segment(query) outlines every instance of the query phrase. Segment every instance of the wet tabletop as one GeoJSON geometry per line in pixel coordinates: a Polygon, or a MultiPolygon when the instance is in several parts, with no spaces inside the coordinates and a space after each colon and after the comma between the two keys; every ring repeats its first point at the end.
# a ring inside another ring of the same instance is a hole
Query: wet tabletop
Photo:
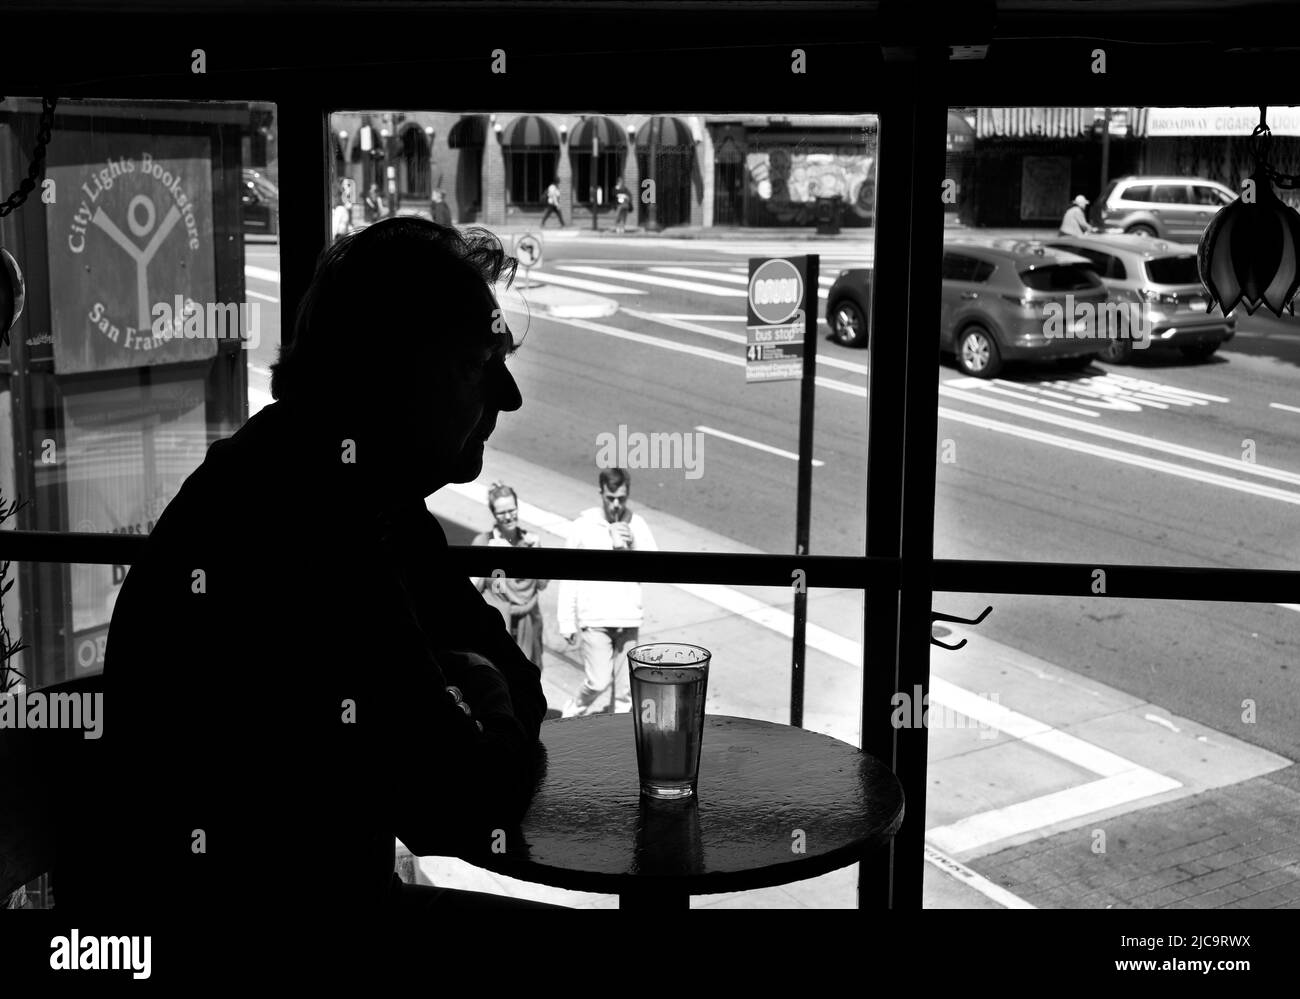
{"type": "Polygon", "coordinates": [[[516,878],[576,890],[619,894],[646,888],[703,894],[766,887],[817,876],[860,860],[864,851],[887,842],[902,822],[903,800],[900,784],[884,765],[852,746],[830,737],[775,723],[712,715],[706,719],[697,796],[684,802],[651,801],[640,796],[631,713],[549,721],[540,730],[545,752],[532,805],[520,828],[507,832],[504,854],[464,858],[516,878]]]}

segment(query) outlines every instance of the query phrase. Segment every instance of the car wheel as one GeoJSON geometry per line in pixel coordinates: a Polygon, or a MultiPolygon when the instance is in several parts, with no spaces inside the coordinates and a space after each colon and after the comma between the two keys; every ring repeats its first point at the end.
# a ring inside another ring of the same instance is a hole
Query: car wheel
{"type": "Polygon", "coordinates": [[[1124,339],[1116,339],[1108,342],[1098,356],[1100,360],[1112,364],[1128,364],[1132,358],[1133,346],[1131,341],[1124,339]]]}
{"type": "Polygon", "coordinates": [[[1138,224],[1129,227],[1126,231],[1127,234],[1134,235],[1139,235],[1154,238],[1158,235],[1154,228],[1145,224],[1138,224]]]}
{"type": "Polygon", "coordinates": [[[968,375],[983,378],[992,378],[1001,370],[1002,364],[1000,353],[993,335],[984,326],[974,325],[962,330],[957,339],[956,361],[961,370],[968,375]]]}
{"type": "Polygon", "coordinates": [[[859,348],[867,346],[868,341],[867,320],[860,307],[850,299],[840,299],[831,310],[829,315],[832,338],[835,342],[848,347],[859,348]]]}
{"type": "Polygon", "coordinates": [[[1204,361],[1209,359],[1219,349],[1220,343],[1209,343],[1179,348],[1184,357],[1192,361],[1204,361]]]}

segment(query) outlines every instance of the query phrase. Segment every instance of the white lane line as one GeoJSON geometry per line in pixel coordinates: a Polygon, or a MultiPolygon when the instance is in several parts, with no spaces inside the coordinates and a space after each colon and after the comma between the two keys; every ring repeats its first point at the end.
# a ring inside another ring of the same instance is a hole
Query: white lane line
{"type": "Polygon", "coordinates": [[[246,296],[261,299],[272,303],[279,304],[279,299],[275,297],[263,294],[246,288],[245,291],[246,296]]]}
{"type": "Polygon", "coordinates": [[[618,285],[609,284],[561,275],[548,271],[533,270],[528,275],[530,280],[534,278],[541,282],[602,294],[626,294],[639,295],[646,294],[645,290],[618,285]]]}
{"type": "Polygon", "coordinates": [[[1180,388],[1166,384],[1115,373],[1109,373],[1105,378],[1126,387],[1152,392],[1170,394],[1212,402],[1226,403],[1230,402],[1230,398],[1180,388]]]}
{"type": "Polygon", "coordinates": [[[1054,435],[940,407],[939,413],[941,417],[1021,438],[1070,450],[1152,471],[1156,471],[1265,498],[1300,506],[1300,493],[1237,479],[1148,457],[1054,435]]]}
{"type": "MultiPolygon", "coordinates": [[[[747,361],[742,357],[723,353],[705,348],[665,340],[582,319],[548,317],[551,322],[661,349],[692,355],[730,365],[743,367],[747,361]]],[[[867,398],[866,386],[859,386],[818,375],[814,381],[817,386],[861,398],[867,398]]],[[[509,312],[524,313],[504,303],[501,308],[509,312]]]]}
{"type": "MultiPolygon", "coordinates": [[[[711,428],[706,426],[695,426],[695,430],[730,441],[793,460],[798,461],[800,455],[773,446],[711,428]]],[[[811,463],[815,467],[823,467],[826,462],[814,458],[811,463]]]]}
{"type": "Polygon", "coordinates": [[[1269,403],[1270,407],[1290,412],[1300,413],[1300,407],[1291,406],[1277,403],[1269,403]]]}
{"type": "MultiPolygon", "coordinates": [[[[632,317],[658,323],[682,330],[739,344],[744,344],[748,341],[746,335],[717,330],[688,322],[671,314],[642,312],[634,309],[624,308],[621,313],[632,317]]],[[[865,376],[869,374],[869,367],[832,356],[824,356],[819,354],[816,359],[818,363],[848,371],[865,376]]],[[[705,320],[719,317],[705,316],[705,320]]],[[[746,317],[740,317],[740,321],[746,321],[746,317]]]]}
{"type": "Polygon", "coordinates": [[[731,322],[748,323],[748,316],[731,314],[725,315],[699,314],[670,313],[656,313],[652,315],[663,318],[690,321],[731,322]]]}
{"type": "Polygon", "coordinates": [[[1052,825],[1063,823],[1180,788],[1183,784],[1173,779],[1137,765],[1130,772],[1100,779],[964,818],[948,825],[927,830],[926,838],[947,852],[960,853],[1016,836],[1028,834],[1052,825]]]}
{"type": "Polygon", "coordinates": [[[926,843],[924,847],[924,855],[926,860],[940,870],[965,884],[981,894],[1009,909],[1035,909],[1036,907],[1002,887],[983,877],[973,870],[926,843]]]}
{"type": "MultiPolygon", "coordinates": [[[[685,277],[699,277],[737,284],[748,285],[749,281],[746,270],[745,276],[724,274],[697,268],[674,266],[656,266],[650,268],[652,272],[670,274],[685,277]]],[[[835,279],[819,275],[819,287],[828,288],[832,286],[835,279]]]]}
{"type": "Polygon", "coordinates": [[[984,387],[985,391],[999,394],[1070,412],[1093,417],[1099,417],[1098,413],[1076,406],[1039,399],[1033,396],[991,384],[984,387]]]}
{"type": "Polygon", "coordinates": [[[1097,425],[986,397],[981,394],[968,393],[951,388],[955,380],[940,385],[940,395],[957,401],[966,402],[1048,423],[1058,428],[1078,431],[1113,441],[1158,451],[1248,474],[1300,486],[1300,474],[1293,473],[1208,452],[1113,428],[1097,425]]]}
{"type": "Polygon", "coordinates": [[[600,267],[569,265],[560,265],[563,270],[586,274],[597,277],[612,278],[629,282],[696,292],[721,297],[748,297],[745,290],[722,287],[717,285],[657,276],[645,273],[635,273],[600,267]]]}
{"type": "Polygon", "coordinates": [[[246,264],[244,270],[246,276],[268,281],[275,283],[280,283],[280,274],[278,270],[260,267],[253,265],[246,264]]]}

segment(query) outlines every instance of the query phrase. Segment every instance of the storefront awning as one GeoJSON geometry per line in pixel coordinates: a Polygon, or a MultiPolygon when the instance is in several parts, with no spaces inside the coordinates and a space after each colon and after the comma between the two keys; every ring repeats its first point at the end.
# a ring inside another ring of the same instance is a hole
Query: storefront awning
{"type": "Polygon", "coordinates": [[[504,127],[502,135],[502,147],[521,148],[548,149],[558,150],[560,146],[558,131],[543,116],[527,115],[515,119],[504,127]]]}
{"type": "Polygon", "coordinates": [[[608,117],[600,116],[592,116],[584,119],[574,126],[570,136],[570,147],[576,149],[591,149],[593,134],[602,149],[623,148],[627,145],[626,135],[620,126],[608,117]]]}
{"type": "MultiPolygon", "coordinates": [[[[677,149],[694,149],[694,137],[688,126],[676,117],[659,117],[658,120],[661,124],[657,139],[657,145],[660,150],[677,149]]],[[[647,151],[650,144],[651,125],[657,119],[648,119],[637,132],[635,142],[638,152],[647,151]]]]}
{"type": "Polygon", "coordinates": [[[1019,107],[1015,108],[978,108],[976,114],[976,134],[978,138],[1081,138],[1091,135],[1097,109],[1090,107],[1084,108],[1019,107]]]}

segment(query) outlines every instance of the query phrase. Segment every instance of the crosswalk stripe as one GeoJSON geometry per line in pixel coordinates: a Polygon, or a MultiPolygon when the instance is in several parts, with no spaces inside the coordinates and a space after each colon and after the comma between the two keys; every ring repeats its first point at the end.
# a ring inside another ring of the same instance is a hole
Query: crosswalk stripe
{"type": "MultiPolygon", "coordinates": [[[[677,275],[685,277],[702,277],[714,280],[748,285],[749,279],[746,271],[742,271],[738,274],[722,274],[695,268],[672,266],[659,266],[650,268],[653,272],[677,275]]],[[[819,276],[819,286],[826,289],[834,284],[833,278],[819,276]]]]}
{"type": "MultiPolygon", "coordinates": [[[[602,294],[620,294],[641,295],[647,293],[642,289],[632,288],[624,286],[593,281],[547,272],[533,270],[529,275],[530,280],[534,278],[541,282],[602,294]]],[[[616,272],[610,272],[622,277],[623,275],[616,272]]]]}
{"type": "Polygon", "coordinates": [[[607,268],[571,265],[561,265],[564,270],[587,274],[598,277],[615,278],[621,280],[707,294],[719,297],[746,297],[747,292],[743,290],[721,287],[717,285],[675,279],[648,274],[639,274],[607,268]]]}

